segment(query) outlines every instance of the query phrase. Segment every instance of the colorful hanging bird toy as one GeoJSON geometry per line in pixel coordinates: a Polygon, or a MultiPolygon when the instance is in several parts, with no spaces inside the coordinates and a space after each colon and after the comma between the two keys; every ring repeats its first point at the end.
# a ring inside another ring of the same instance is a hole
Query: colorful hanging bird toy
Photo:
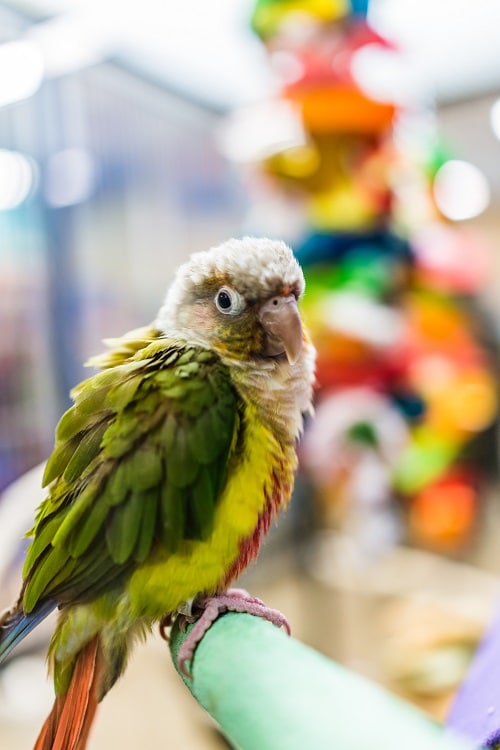
{"type": "Polygon", "coordinates": [[[370,549],[401,540],[443,552],[456,553],[466,549],[479,524],[482,487],[496,467],[495,437],[498,401],[496,383],[496,347],[487,319],[480,315],[476,300],[488,273],[488,250],[484,239],[470,228],[448,219],[436,199],[435,186],[442,168],[453,159],[435,133],[412,136],[418,148],[406,148],[418,120],[420,102],[394,87],[388,94],[376,80],[377,62],[385,60],[384,70],[401,55],[396,46],[376,32],[368,22],[368,3],[345,0],[258,0],[254,7],[251,26],[263,42],[280,87],[273,104],[286,105],[295,121],[294,139],[276,139],[253,165],[267,196],[274,193],[290,206],[290,216],[302,211],[303,222],[289,221],[297,229],[292,241],[309,283],[303,309],[318,352],[317,418],[306,435],[301,462],[313,483],[321,523],[352,529],[370,549]]]}

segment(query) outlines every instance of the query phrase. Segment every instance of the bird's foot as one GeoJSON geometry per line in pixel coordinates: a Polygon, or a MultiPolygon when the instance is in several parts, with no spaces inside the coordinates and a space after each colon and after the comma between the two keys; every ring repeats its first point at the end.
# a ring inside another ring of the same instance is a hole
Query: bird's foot
{"type": "Polygon", "coordinates": [[[191,614],[180,613],[177,617],[177,621],[184,632],[188,624],[195,622],[194,626],[179,649],[177,660],[180,671],[186,676],[191,677],[186,665],[192,658],[198,644],[213,622],[222,614],[226,612],[234,612],[247,613],[268,620],[279,628],[283,627],[289,636],[291,632],[290,626],[286,618],[280,611],[267,607],[263,601],[251,595],[243,589],[230,589],[222,594],[211,597],[198,598],[193,601],[191,614]]]}

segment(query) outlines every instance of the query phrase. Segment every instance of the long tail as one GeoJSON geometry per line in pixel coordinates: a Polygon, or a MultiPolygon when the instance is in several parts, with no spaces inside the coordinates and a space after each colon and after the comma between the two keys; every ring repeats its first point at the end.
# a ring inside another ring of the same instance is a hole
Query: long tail
{"type": "Polygon", "coordinates": [[[44,619],[57,607],[56,603],[51,601],[46,601],[41,604],[30,613],[26,614],[16,608],[6,612],[0,616],[0,663],[5,659],[18,643],[22,640],[44,619]]]}
{"type": "Polygon", "coordinates": [[[43,726],[33,750],[84,750],[101,694],[103,662],[100,650],[99,637],[95,636],[79,653],[68,690],[63,694],[56,697],[53,707],[43,726]]]}

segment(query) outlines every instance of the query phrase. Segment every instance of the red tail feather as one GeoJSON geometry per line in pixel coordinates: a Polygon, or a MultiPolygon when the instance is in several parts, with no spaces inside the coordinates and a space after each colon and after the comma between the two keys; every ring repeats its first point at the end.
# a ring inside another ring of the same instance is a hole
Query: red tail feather
{"type": "Polygon", "coordinates": [[[63,695],[56,697],[53,707],[43,726],[33,750],[84,750],[98,703],[100,672],[99,643],[96,637],[79,654],[68,691],[63,695]]]}

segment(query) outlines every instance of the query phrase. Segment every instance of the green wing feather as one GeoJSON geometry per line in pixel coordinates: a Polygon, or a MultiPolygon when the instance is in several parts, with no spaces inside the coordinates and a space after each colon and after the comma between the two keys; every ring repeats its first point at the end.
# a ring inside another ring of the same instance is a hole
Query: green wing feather
{"type": "Polygon", "coordinates": [[[213,529],[215,510],[239,435],[241,404],[226,369],[214,353],[165,339],[155,329],[143,330],[115,343],[115,351],[96,360],[104,369],[72,390],[74,405],[63,415],[56,431],[56,445],[45,470],[44,483],[50,485],[48,496],[39,509],[25,565],[24,607],[30,612],[41,598],[54,598],[60,603],[84,600],[112,586],[138,564],[143,563],[158,546],[172,553],[186,540],[206,539],[213,529]]]}

